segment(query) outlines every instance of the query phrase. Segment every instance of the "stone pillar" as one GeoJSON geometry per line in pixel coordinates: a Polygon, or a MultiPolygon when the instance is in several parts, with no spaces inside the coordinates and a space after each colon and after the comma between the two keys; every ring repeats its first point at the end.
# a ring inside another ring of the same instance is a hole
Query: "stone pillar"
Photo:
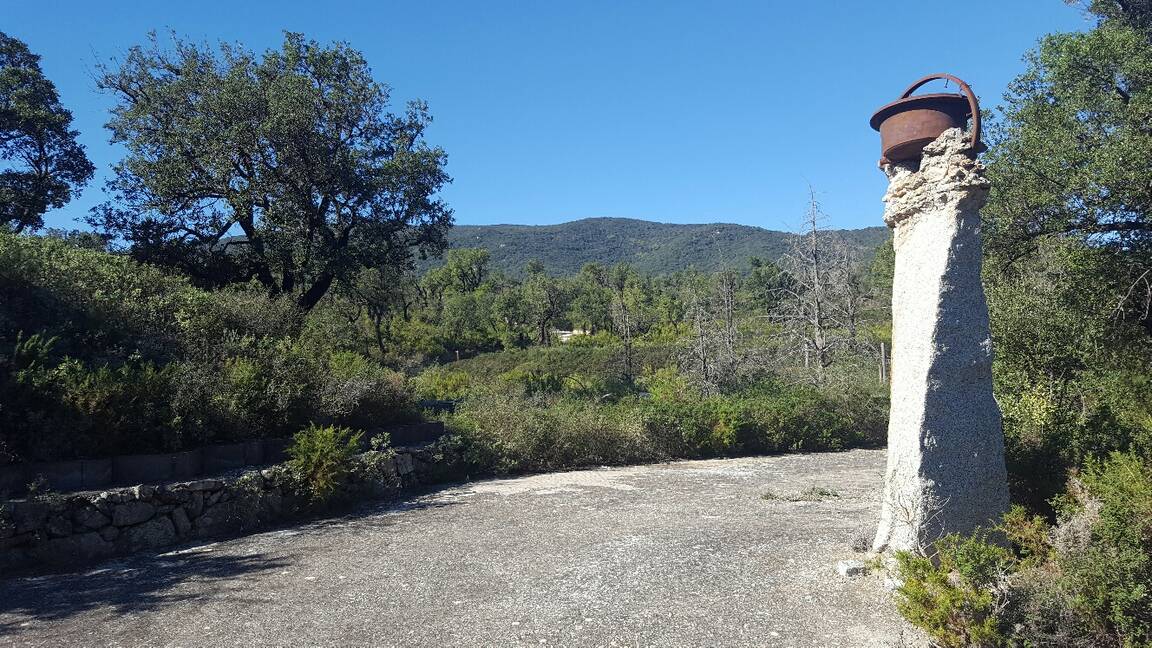
{"type": "Polygon", "coordinates": [[[891,409],[888,436],[888,459],[881,519],[873,551],[924,550],[945,533],[969,531],[996,523],[1008,507],[1001,415],[992,393],[990,328],[987,305],[981,281],[982,250],[979,212],[990,188],[982,165],[967,154],[970,142],[959,129],[949,130],[925,148],[921,162],[889,164],[883,169],[889,178],[884,219],[894,229],[895,265],[892,311],[891,409]]]}

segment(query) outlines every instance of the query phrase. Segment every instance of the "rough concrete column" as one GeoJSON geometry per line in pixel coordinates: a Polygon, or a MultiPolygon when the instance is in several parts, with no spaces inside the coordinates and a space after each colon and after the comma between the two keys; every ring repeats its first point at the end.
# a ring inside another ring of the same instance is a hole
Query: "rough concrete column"
{"type": "Polygon", "coordinates": [[[890,164],[884,169],[889,178],[884,219],[894,231],[895,259],[891,378],[891,409],[888,436],[888,462],[881,519],[873,550],[925,550],[938,538],[949,532],[965,532],[995,523],[1008,507],[1001,415],[992,393],[989,315],[981,280],[980,208],[984,205],[989,187],[982,164],[965,154],[970,144],[959,129],[949,130],[926,148],[920,164],[890,164]]]}

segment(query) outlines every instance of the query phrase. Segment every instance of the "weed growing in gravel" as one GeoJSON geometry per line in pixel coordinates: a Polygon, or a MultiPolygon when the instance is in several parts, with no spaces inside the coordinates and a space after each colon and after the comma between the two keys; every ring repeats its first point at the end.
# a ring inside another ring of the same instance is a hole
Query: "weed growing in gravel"
{"type": "Polygon", "coordinates": [[[812,486],[807,489],[796,493],[781,494],[777,494],[771,491],[765,492],[760,498],[767,501],[810,502],[816,502],[829,500],[840,496],[838,492],[829,488],[817,486],[812,486]]]}

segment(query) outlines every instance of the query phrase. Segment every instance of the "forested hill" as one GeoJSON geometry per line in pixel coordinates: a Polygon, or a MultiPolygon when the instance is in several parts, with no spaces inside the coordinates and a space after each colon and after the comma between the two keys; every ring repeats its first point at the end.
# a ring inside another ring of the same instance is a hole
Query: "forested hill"
{"type": "MultiPolygon", "coordinates": [[[[520,275],[528,261],[539,259],[552,274],[576,273],[586,262],[598,262],[609,265],[626,261],[644,273],[660,274],[693,268],[707,273],[726,268],[742,269],[747,267],[749,258],[754,256],[774,260],[784,253],[790,234],[751,226],[724,223],[704,224],[672,224],[622,218],[589,218],[555,225],[456,225],[448,234],[452,247],[478,247],[490,250],[492,267],[513,275],[520,275]]],[[[838,230],[834,233],[860,251],[863,258],[868,256],[889,236],[886,226],[852,230],[838,230]]]]}

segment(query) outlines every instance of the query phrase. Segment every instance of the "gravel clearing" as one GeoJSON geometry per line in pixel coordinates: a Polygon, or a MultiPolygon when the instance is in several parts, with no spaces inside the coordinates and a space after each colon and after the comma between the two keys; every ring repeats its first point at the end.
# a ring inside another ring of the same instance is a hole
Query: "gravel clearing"
{"type": "Polygon", "coordinates": [[[879,573],[839,577],[837,561],[863,558],[852,546],[873,530],[878,516],[885,454],[881,449],[850,452],[699,461],[560,473],[467,483],[393,503],[364,507],[354,515],[166,553],[110,562],[84,572],[0,580],[0,645],[59,646],[226,646],[313,645],[336,646],[707,646],[854,647],[918,645],[914,634],[900,621],[879,573]],[[815,489],[825,497],[787,497],[815,489]]]}

